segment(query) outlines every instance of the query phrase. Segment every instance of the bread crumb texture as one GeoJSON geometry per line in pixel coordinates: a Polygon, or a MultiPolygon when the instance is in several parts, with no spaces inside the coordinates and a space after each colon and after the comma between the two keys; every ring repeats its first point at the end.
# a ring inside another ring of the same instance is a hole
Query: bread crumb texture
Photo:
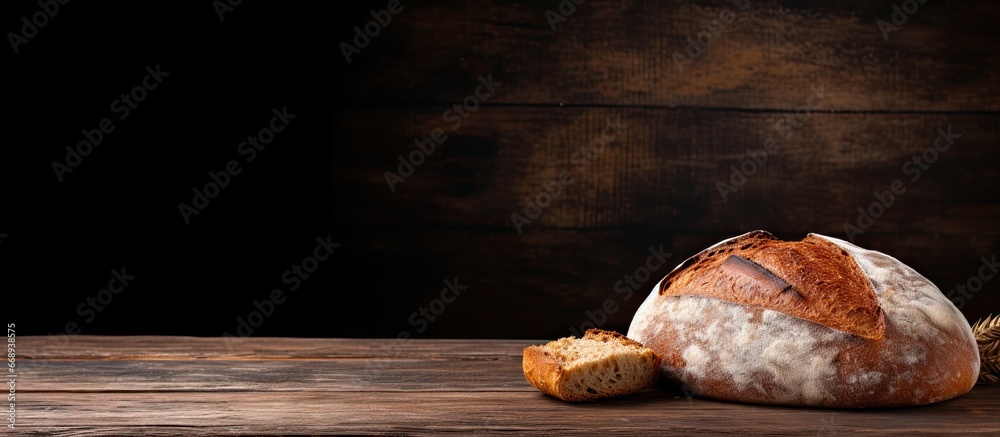
{"type": "Polygon", "coordinates": [[[659,375],[659,360],[652,350],[619,334],[595,329],[590,329],[583,338],[568,337],[553,341],[543,346],[531,346],[525,349],[523,367],[526,378],[538,389],[550,395],[569,401],[582,401],[617,396],[641,390],[653,384],[659,375]]]}
{"type": "Polygon", "coordinates": [[[966,393],[975,383],[979,368],[979,357],[971,328],[964,317],[934,284],[898,260],[882,253],[863,249],[839,239],[811,234],[837,245],[850,255],[870,281],[885,319],[885,335],[877,341],[770,309],[738,304],[710,297],[687,295],[660,295],[660,283],[655,286],[634,317],[628,335],[657,352],[661,356],[663,376],[698,395],[737,402],[851,408],[915,405],[937,402],[966,393]]]}

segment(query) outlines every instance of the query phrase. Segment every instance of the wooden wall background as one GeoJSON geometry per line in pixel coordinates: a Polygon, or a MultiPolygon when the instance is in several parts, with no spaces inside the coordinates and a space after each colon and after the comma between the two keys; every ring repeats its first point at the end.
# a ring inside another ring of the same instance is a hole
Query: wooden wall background
{"type": "MultiPolygon", "coordinates": [[[[766,229],[785,239],[797,239],[812,231],[845,239],[844,227],[896,179],[904,180],[907,190],[856,242],[903,259],[946,291],[976,275],[982,259],[1000,251],[1000,189],[998,129],[1000,104],[999,5],[988,1],[935,1],[925,3],[885,41],[875,21],[892,19],[894,1],[751,1],[745,11],[727,1],[586,1],[552,30],[545,11],[558,11],[559,1],[515,1],[409,3],[343,70],[334,87],[335,111],[332,154],[333,220],[347,264],[339,266],[335,289],[359,309],[349,316],[358,336],[471,337],[549,338],[567,335],[610,298],[618,307],[603,327],[623,331],[655,282],[686,257],[719,240],[755,229],[766,229]],[[791,138],[776,137],[778,150],[725,202],[715,185],[774,133],[775,122],[794,114],[816,87],[831,94],[791,138]],[[509,218],[562,170],[572,170],[576,180],[520,235],[509,218]],[[414,151],[413,139],[426,137],[439,127],[450,137],[392,193],[382,174],[397,167],[396,156],[414,151]],[[694,61],[680,70],[671,57],[726,8],[735,12],[735,21],[694,61]],[[662,246],[674,256],[629,300],[614,291],[615,283],[644,263],[650,246],[662,246]],[[442,112],[474,91],[482,74],[503,84],[455,131],[442,118],[442,112]],[[938,127],[949,127],[962,137],[914,182],[901,170],[904,162],[933,145],[938,127]],[[420,333],[409,315],[439,296],[443,278],[455,278],[468,288],[420,333]],[[571,162],[572,154],[600,136],[606,117],[620,117],[628,128],[583,170],[571,162]]],[[[961,309],[971,321],[1000,309],[1000,277],[987,282],[961,309]]],[[[367,9],[384,8],[385,2],[372,2],[347,11],[339,21],[361,25],[370,20],[367,9]]],[[[337,44],[354,36],[350,26],[340,26],[331,45],[335,62],[344,62],[337,44]]]]}

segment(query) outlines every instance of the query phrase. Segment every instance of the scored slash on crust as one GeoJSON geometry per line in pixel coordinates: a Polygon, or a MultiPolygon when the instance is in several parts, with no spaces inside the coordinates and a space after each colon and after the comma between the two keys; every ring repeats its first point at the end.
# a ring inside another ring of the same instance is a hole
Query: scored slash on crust
{"type": "Polygon", "coordinates": [[[803,296],[791,285],[767,269],[752,261],[737,255],[731,255],[725,259],[721,265],[721,268],[728,271],[733,275],[744,275],[756,281],[756,283],[761,284],[765,294],[781,294],[791,290],[797,298],[803,298],[803,296]]]}
{"type": "Polygon", "coordinates": [[[886,332],[883,312],[871,283],[851,256],[834,244],[821,237],[811,235],[800,241],[783,241],[764,231],[755,231],[717,244],[691,257],[663,278],[658,293],[662,296],[695,296],[713,298],[739,305],[771,310],[871,340],[881,340],[886,332]]]}

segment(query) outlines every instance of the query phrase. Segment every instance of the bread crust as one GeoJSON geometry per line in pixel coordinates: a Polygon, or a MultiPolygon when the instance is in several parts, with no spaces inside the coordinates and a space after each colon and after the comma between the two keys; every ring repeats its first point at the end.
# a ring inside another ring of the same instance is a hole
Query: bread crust
{"type": "Polygon", "coordinates": [[[802,242],[780,242],[765,232],[755,232],[721,242],[681,264],[657,284],[634,317],[628,336],[654,349],[663,359],[663,375],[698,395],[737,402],[850,408],[883,407],[932,403],[964,394],[975,384],[980,359],[968,321],[931,282],[891,256],[812,233],[802,242]],[[737,252],[749,241],[758,241],[767,250],[737,252]],[[847,290],[832,290],[814,286],[818,282],[847,284],[847,290]],[[725,261],[735,254],[763,268],[765,273],[741,260],[725,261]],[[854,275],[857,268],[867,284],[862,288],[854,275]],[[848,321],[861,325],[861,330],[842,325],[848,321]],[[875,296],[875,312],[867,296],[869,292],[875,296]],[[798,296],[783,289],[789,284],[798,296]],[[830,294],[842,299],[831,302],[830,294]]]}
{"type": "Polygon", "coordinates": [[[698,253],[665,277],[658,288],[661,295],[683,296],[688,295],[709,297],[747,306],[769,309],[870,339],[881,339],[885,330],[884,317],[871,284],[848,253],[827,240],[812,235],[801,241],[781,241],[765,231],[755,231],[722,243],[698,253]]]}
{"type": "Polygon", "coordinates": [[[523,352],[522,369],[527,380],[534,386],[542,392],[561,399],[566,400],[567,394],[561,390],[561,384],[564,378],[565,373],[559,359],[546,352],[542,346],[534,345],[525,348],[523,352]]]}

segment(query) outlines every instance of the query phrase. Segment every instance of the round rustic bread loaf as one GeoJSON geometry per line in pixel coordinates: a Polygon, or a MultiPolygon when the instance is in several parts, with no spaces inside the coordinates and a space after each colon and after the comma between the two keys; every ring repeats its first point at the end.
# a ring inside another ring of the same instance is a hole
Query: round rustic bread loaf
{"type": "Polygon", "coordinates": [[[934,284],[895,258],[826,236],[811,234],[801,241],[782,241],[761,230],[720,242],[685,261],[662,279],[635,314],[628,335],[661,355],[663,376],[697,395],[735,402],[850,408],[919,405],[945,400],[967,393],[975,384],[981,363],[970,324],[934,284]]]}

